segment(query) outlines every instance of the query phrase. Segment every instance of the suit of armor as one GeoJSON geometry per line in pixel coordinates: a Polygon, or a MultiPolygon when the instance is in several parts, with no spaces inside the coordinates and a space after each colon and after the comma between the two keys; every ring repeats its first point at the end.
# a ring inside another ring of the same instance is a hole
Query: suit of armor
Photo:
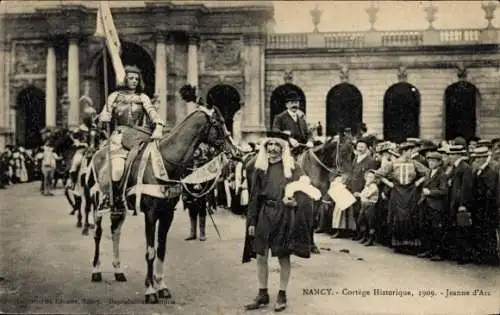
{"type": "Polygon", "coordinates": [[[129,150],[136,145],[151,138],[160,138],[165,124],[160,118],[150,99],[146,94],[138,92],[139,87],[143,89],[142,79],[140,75],[140,70],[134,67],[129,66],[125,67],[127,88],[110,94],[107,100],[107,104],[99,115],[102,122],[110,122],[113,131],[110,137],[111,163],[112,172],[111,177],[114,196],[118,196],[118,191],[119,183],[124,172],[125,163],[129,150]],[[150,127],[152,123],[155,127],[153,133],[150,127]],[[129,83],[136,83],[137,87],[129,83]],[[148,118],[150,123],[147,122],[148,118]]]}

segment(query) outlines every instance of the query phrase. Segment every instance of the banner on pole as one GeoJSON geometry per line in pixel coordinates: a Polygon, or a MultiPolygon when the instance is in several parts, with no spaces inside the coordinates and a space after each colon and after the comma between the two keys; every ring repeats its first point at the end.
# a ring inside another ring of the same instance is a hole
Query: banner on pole
{"type": "Polygon", "coordinates": [[[101,1],[100,4],[97,15],[97,19],[96,30],[94,36],[104,38],[111,58],[116,77],[116,84],[120,85],[124,84],[125,74],[125,70],[122,61],[120,57],[121,45],[113,19],[109,5],[107,1],[101,1]]]}

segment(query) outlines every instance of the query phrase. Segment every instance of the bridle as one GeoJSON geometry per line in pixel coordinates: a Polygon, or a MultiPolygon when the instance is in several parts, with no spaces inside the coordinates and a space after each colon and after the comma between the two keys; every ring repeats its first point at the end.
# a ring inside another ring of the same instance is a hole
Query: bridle
{"type": "MultiPolygon", "coordinates": [[[[215,111],[208,109],[203,106],[199,106],[194,112],[201,112],[205,114],[209,123],[200,131],[200,134],[209,135],[210,131],[213,127],[218,125],[220,122],[215,115],[215,111]]],[[[182,169],[193,170],[186,166],[191,162],[187,160],[185,155],[179,160],[185,162],[178,162],[170,160],[164,157],[162,157],[164,161],[182,169]]],[[[203,142],[203,139],[198,139],[197,143],[194,145],[198,145],[203,142]]],[[[221,141],[225,141],[228,136],[227,134],[224,134],[224,139],[221,141]]],[[[220,151],[225,152],[225,147],[220,151]]],[[[159,147],[158,141],[156,141],[156,145],[159,147]]]]}
{"type": "MultiPolygon", "coordinates": [[[[340,164],[339,159],[340,159],[339,155],[340,151],[340,142],[336,140],[330,140],[337,143],[335,151],[336,151],[335,164],[335,168],[328,167],[327,165],[322,162],[316,154],[314,149],[307,150],[308,153],[315,161],[317,163],[325,170],[332,174],[338,174],[338,170],[340,169],[340,164]]],[[[327,143],[323,144],[323,147],[327,145],[325,144],[327,143]]]]}

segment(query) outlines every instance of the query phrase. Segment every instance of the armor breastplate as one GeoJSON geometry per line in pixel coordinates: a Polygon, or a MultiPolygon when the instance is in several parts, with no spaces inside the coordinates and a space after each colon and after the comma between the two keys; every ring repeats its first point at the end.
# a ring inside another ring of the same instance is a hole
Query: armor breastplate
{"type": "Polygon", "coordinates": [[[140,95],[136,94],[129,94],[119,93],[115,101],[113,111],[113,115],[117,126],[142,126],[144,118],[144,111],[142,101],[140,95]]]}

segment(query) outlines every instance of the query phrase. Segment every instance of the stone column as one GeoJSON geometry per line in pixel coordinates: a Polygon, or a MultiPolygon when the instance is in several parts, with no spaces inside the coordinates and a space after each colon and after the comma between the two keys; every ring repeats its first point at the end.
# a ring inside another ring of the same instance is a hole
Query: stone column
{"type": "Polygon", "coordinates": [[[56,62],[56,58],[55,49],[52,43],[48,42],[47,45],[46,70],[46,76],[45,107],[46,112],[45,123],[46,127],[56,127],[56,119],[57,97],[57,83],[56,62]]]}
{"type": "MultiPolygon", "coordinates": [[[[5,94],[8,94],[9,84],[8,85],[9,79],[8,75],[5,71],[8,62],[11,62],[5,57],[9,56],[9,52],[10,46],[6,43],[1,43],[2,45],[0,52],[0,98],[2,101],[5,100],[5,94]]],[[[0,151],[4,149],[7,141],[8,123],[6,116],[9,117],[9,104],[3,102],[0,106],[0,151]]]]}
{"type": "Polygon", "coordinates": [[[158,111],[161,118],[165,121],[167,121],[167,78],[168,74],[167,63],[167,57],[165,39],[166,41],[166,34],[162,32],[158,32],[156,35],[156,47],[155,88],[155,93],[158,97],[158,104],[159,108],[158,111]]]}
{"type": "Polygon", "coordinates": [[[245,79],[245,91],[244,124],[243,129],[247,132],[254,132],[263,131],[265,127],[263,111],[264,103],[264,68],[264,58],[262,49],[263,41],[261,37],[256,35],[246,36],[244,49],[245,61],[244,75],[245,79]]]}
{"type": "Polygon", "coordinates": [[[11,49],[12,47],[10,43],[5,43],[3,49],[3,57],[2,62],[4,66],[3,72],[0,73],[3,79],[3,83],[0,87],[4,90],[2,97],[3,104],[0,105],[2,108],[1,116],[0,117],[2,126],[5,132],[4,138],[5,144],[9,144],[13,142],[13,137],[15,130],[15,109],[11,109],[10,87],[11,83],[10,81],[11,69],[11,49]]]}
{"type": "MultiPolygon", "coordinates": [[[[188,53],[187,64],[188,62],[187,69],[188,67],[187,76],[187,83],[197,87],[197,90],[199,94],[198,79],[198,53],[199,37],[195,34],[190,34],[188,40],[188,53]]],[[[195,109],[190,107],[193,106],[188,106],[186,114],[190,112],[195,109]]]]}
{"type": "Polygon", "coordinates": [[[73,37],[69,39],[68,56],[68,70],[67,87],[69,101],[68,116],[68,127],[73,127],[78,126],[80,121],[79,116],[79,101],[80,94],[79,71],[79,49],[78,42],[77,38],[73,37]]]}

